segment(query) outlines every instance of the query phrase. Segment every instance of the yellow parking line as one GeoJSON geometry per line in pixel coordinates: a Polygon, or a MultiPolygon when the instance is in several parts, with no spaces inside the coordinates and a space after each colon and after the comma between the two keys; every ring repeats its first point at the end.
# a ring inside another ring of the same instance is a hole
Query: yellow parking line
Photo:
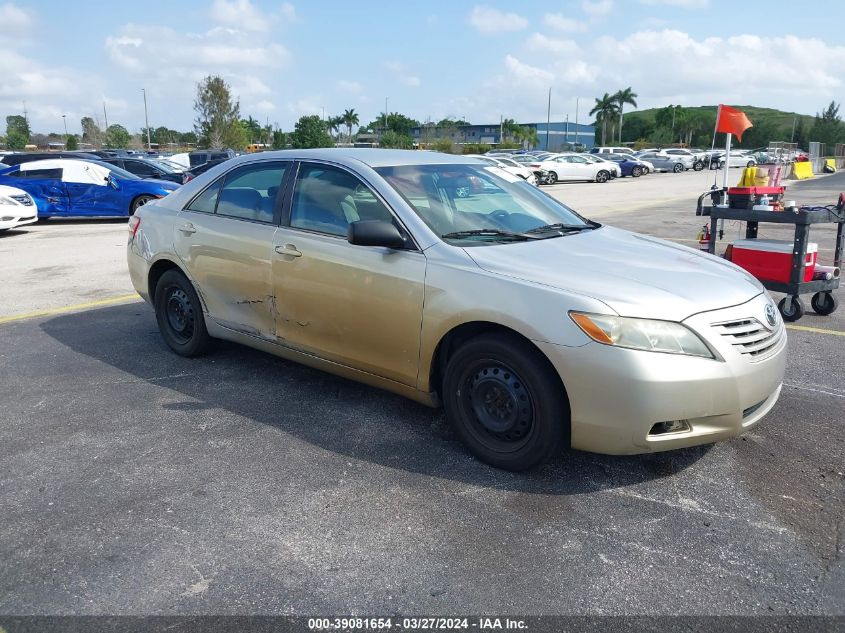
{"type": "Polygon", "coordinates": [[[821,328],[817,328],[808,326],[792,325],[786,325],[786,328],[799,331],[803,331],[816,333],[823,334],[829,334],[837,336],[845,336],[845,331],[834,330],[821,328]]]}
{"type": "Polygon", "coordinates": [[[52,316],[71,312],[80,311],[120,303],[129,302],[135,300],[140,300],[139,294],[129,294],[111,297],[95,301],[65,306],[47,310],[8,316],[0,317],[0,324],[5,324],[39,317],[52,316]]]}

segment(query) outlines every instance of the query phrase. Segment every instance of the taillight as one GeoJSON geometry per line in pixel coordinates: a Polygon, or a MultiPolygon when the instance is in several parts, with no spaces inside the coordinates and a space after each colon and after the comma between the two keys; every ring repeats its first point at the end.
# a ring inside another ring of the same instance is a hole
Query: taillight
{"type": "Polygon", "coordinates": [[[130,234],[130,239],[134,239],[135,236],[140,226],[141,218],[133,215],[134,216],[130,216],[128,226],[130,234]]]}

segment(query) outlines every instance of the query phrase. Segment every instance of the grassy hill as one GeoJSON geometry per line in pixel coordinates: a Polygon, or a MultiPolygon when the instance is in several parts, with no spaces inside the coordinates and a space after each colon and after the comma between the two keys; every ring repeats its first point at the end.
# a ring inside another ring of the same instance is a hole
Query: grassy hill
{"type": "MultiPolygon", "coordinates": [[[[692,144],[701,146],[705,145],[709,146],[718,106],[683,107],[677,116],[676,127],[673,133],[670,127],[658,125],[662,108],[656,108],[626,112],[624,118],[623,141],[634,142],[639,140],[655,142],[677,142],[685,127],[686,123],[677,123],[681,120],[694,122],[688,126],[692,132],[692,144]]],[[[748,105],[733,106],[744,112],[754,125],[744,135],[740,146],[749,147],[765,145],[772,141],[784,141],[789,142],[793,135],[793,124],[795,124],[794,141],[806,147],[807,135],[815,120],[814,116],[748,105]]],[[[720,134],[717,138],[717,145],[724,142],[724,135],[720,134]]]]}

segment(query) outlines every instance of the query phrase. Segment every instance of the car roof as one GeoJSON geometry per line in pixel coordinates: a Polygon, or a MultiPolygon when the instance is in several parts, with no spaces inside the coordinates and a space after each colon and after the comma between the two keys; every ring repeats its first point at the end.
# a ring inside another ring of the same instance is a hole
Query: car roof
{"type": "MultiPolygon", "coordinates": [[[[454,155],[436,152],[425,152],[414,150],[400,150],[373,148],[322,148],[318,149],[280,150],[259,153],[262,160],[273,159],[311,159],[335,162],[353,167],[357,164],[363,164],[373,168],[380,167],[397,166],[452,164],[464,164],[473,163],[474,159],[459,155],[454,155]]],[[[242,162],[251,162],[255,160],[257,154],[247,154],[242,156],[230,159],[233,165],[242,162]]]]}

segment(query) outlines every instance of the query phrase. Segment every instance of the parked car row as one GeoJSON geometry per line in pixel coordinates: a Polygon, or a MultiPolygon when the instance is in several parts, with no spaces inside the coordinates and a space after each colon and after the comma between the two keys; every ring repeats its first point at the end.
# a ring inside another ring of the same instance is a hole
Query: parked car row
{"type": "Polygon", "coordinates": [[[149,201],[162,198],[197,176],[235,156],[231,150],[200,150],[183,156],[176,155],[176,163],[168,157],[152,157],[104,150],[92,152],[11,153],[0,156],[0,232],[52,217],[128,217],[149,201]]]}

